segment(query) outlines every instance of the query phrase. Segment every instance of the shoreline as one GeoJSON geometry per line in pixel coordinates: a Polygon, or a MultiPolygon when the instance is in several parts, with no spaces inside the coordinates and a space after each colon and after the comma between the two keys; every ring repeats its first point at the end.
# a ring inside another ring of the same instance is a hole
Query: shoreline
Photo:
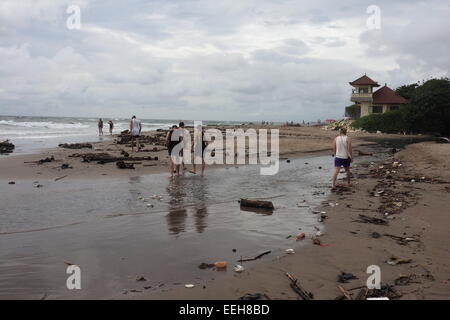
{"type": "MultiPolygon", "coordinates": [[[[124,177],[137,176],[149,174],[167,172],[167,150],[161,141],[163,134],[165,138],[165,132],[148,131],[143,133],[143,139],[156,142],[150,143],[144,142],[144,149],[146,151],[132,154],[128,144],[118,144],[119,135],[113,135],[112,139],[92,143],[93,149],[74,149],[52,148],[28,154],[12,154],[5,156],[0,156],[0,180],[22,180],[57,179],[63,176],[67,179],[89,178],[96,179],[107,177],[124,177]],[[95,154],[106,153],[112,156],[120,156],[122,152],[128,152],[130,156],[145,157],[158,157],[158,160],[144,161],[140,164],[135,165],[135,170],[119,170],[114,163],[98,164],[96,162],[82,163],[79,156],[71,157],[74,155],[91,153],[95,154]],[[54,162],[39,164],[31,163],[54,156],[54,162]],[[61,164],[68,164],[71,169],[60,169],[61,164]]],[[[331,144],[338,131],[324,130],[318,127],[263,126],[258,124],[255,129],[280,129],[280,160],[287,157],[294,158],[318,155],[331,154],[331,144]]],[[[408,139],[424,139],[418,136],[406,136],[390,134],[374,134],[359,132],[350,133],[355,151],[364,151],[370,146],[376,145],[378,140],[392,141],[394,143],[408,139]]],[[[241,128],[245,130],[248,126],[221,126],[215,127],[209,126],[220,130],[241,128]]],[[[206,171],[210,167],[215,168],[235,165],[217,165],[207,166],[206,171]]],[[[189,171],[191,165],[187,165],[189,171]]]]}

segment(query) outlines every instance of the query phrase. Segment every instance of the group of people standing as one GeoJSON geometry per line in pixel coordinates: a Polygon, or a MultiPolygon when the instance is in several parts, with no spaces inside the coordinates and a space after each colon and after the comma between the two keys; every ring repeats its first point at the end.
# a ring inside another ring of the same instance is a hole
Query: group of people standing
{"type": "MultiPolygon", "coordinates": [[[[99,136],[103,136],[103,128],[104,124],[102,118],[100,118],[98,122],[98,130],[99,136]]],[[[112,120],[109,120],[108,122],[109,128],[109,132],[111,136],[113,134],[114,124],[112,120]]]]}
{"type": "MultiPolygon", "coordinates": [[[[183,141],[183,131],[185,130],[185,126],[184,122],[180,122],[178,126],[177,125],[173,125],[167,134],[166,139],[166,145],[168,149],[169,161],[169,166],[170,178],[174,178],[174,175],[178,176],[180,175],[180,171],[183,172],[186,170],[185,164],[183,160],[184,155],[183,152],[186,141],[183,141]],[[180,147],[182,147],[178,153],[174,150],[176,146],[181,143],[180,147]],[[176,134],[175,138],[172,137],[176,134]]],[[[191,173],[196,174],[196,156],[201,156],[201,175],[203,178],[205,169],[204,152],[206,148],[207,144],[204,138],[204,129],[200,126],[196,128],[200,134],[199,139],[195,139],[195,134],[193,144],[191,140],[191,153],[193,157],[191,173]]]]}
{"type": "MultiPolygon", "coordinates": [[[[351,179],[350,165],[353,160],[352,143],[351,139],[347,135],[347,128],[342,128],[338,137],[335,138],[333,142],[334,170],[332,176],[332,190],[336,189],[336,179],[342,166],[345,170],[347,175],[347,183],[351,187],[350,177],[351,179]]],[[[168,150],[169,160],[169,166],[170,178],[177,176],[186,169],[183,159],[183,148],[177,149],[174,154],[173,150],[179,143],[184,148],[183,133],[185,129],[185,125],[182,121],[177,125],[173,125],[168,132],[166,138],[166,145],[168,150]],[[178,137],[172,138],[176,131],[178,137]]],[[[207,144],[204,138],[204,130],[200,125],[197,129],[201,134],[199,139],[194,139],[194,143],[191,143],[193,157],[191,173],[196,174],[196,156],[201,155],[201,176],[204,176],[205,167],[204,154],[207,144]]],[[[130,123],[130,127],[132,152],[135,152],[135,145],[140,152],[140,145],[139,140],[142,130],[142,122],[133,115],[130,123]]],[[[100,118],[98,122],[98,127],[99,135],[103,135],[103,120],[100,118]]],[[[109,131],[112,136],[113,133],[114,123],[109,119],[109,131]]]]}

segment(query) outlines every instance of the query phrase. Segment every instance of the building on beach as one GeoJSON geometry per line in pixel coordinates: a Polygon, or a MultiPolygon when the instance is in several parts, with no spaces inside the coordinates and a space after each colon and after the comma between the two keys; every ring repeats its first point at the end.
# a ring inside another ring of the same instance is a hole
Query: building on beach
{"type": "Polygon", "coordinates": [[[403,104],[407,103],[407,100],[397,94],[385,84],[384,86],[375,91],[374,88],[380,87],[380,85],[366,75],[365,75],[349,83],[353,87],[350,101],[355,103],[359,110],[359,118],[374,113],[384,113],[389,111],[396,110],[403,104]]]}

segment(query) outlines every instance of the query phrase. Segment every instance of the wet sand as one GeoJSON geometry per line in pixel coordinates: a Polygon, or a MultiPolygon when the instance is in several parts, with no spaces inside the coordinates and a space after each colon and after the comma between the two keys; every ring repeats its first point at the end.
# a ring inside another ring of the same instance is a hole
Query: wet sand
{"type": "Polygon", "coordinates": [[[392,285],[400,295],[400,299],[450,299],[450,254],[448,250],[450,221],[448,206],[450,202],[450,146],[429,142],[410,145],[404,150],[382,161],[357,166],[354,170],[356,181],[351,191],[343,191],[331,194],[327,201],[340,204],[333,207],[326,205],[320,209],[327,212],[328,217],[325,221],[326,231],[319,239],[328,246],[322,247],[315,245],[304,246],[294,254],[277,259],[272,258],[250,268],[242,274],[234,274],[231,279],[207,282],[192,289],[179,288],[158,293],[134,295],[135,299],[236,299],[248,293],[264,293],[271,299],[300,299],[291,289],[285,272],[289,272],[298,278],[303,287],[314,294],[315,299],[335,299],[342,295],[336,286],[341,285],[354,297],[359,291],[350,289],[366,285],[368,265],[378,265],[381,269],[381,283],[392,285]],[[389,225],[379,225],[358,222],[359,214],[386,220],[389,225]],[[337,282],[340,272],[350,272],[359,278],[344,284],[337,282]],[[386,263],[394,257],[407,263],[394,265],[386,263]],[[381,238],[373,238],[373,232],[380,234],[381,238]],[[394,162],[402,163],[400,167],[392,166],[394,162]],[[414,241],[403,240],[391,236],[407,238],[414,241]],[[388,217],[384,212],[392,212],[388,217]]]}

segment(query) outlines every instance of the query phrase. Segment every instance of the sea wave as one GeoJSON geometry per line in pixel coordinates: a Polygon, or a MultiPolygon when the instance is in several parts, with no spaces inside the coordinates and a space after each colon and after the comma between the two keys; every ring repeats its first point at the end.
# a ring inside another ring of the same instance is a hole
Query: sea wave
{"type": "Polygon", "coordinates": [[[18,122],[11,120],[0,120],[0,125],[3,126],[24,127],[25,128],[35,128],[58,129],[78,129],[89,128],[90,126],[91,125],[80,123],[67,123],[45,122],[18,122]]]}

